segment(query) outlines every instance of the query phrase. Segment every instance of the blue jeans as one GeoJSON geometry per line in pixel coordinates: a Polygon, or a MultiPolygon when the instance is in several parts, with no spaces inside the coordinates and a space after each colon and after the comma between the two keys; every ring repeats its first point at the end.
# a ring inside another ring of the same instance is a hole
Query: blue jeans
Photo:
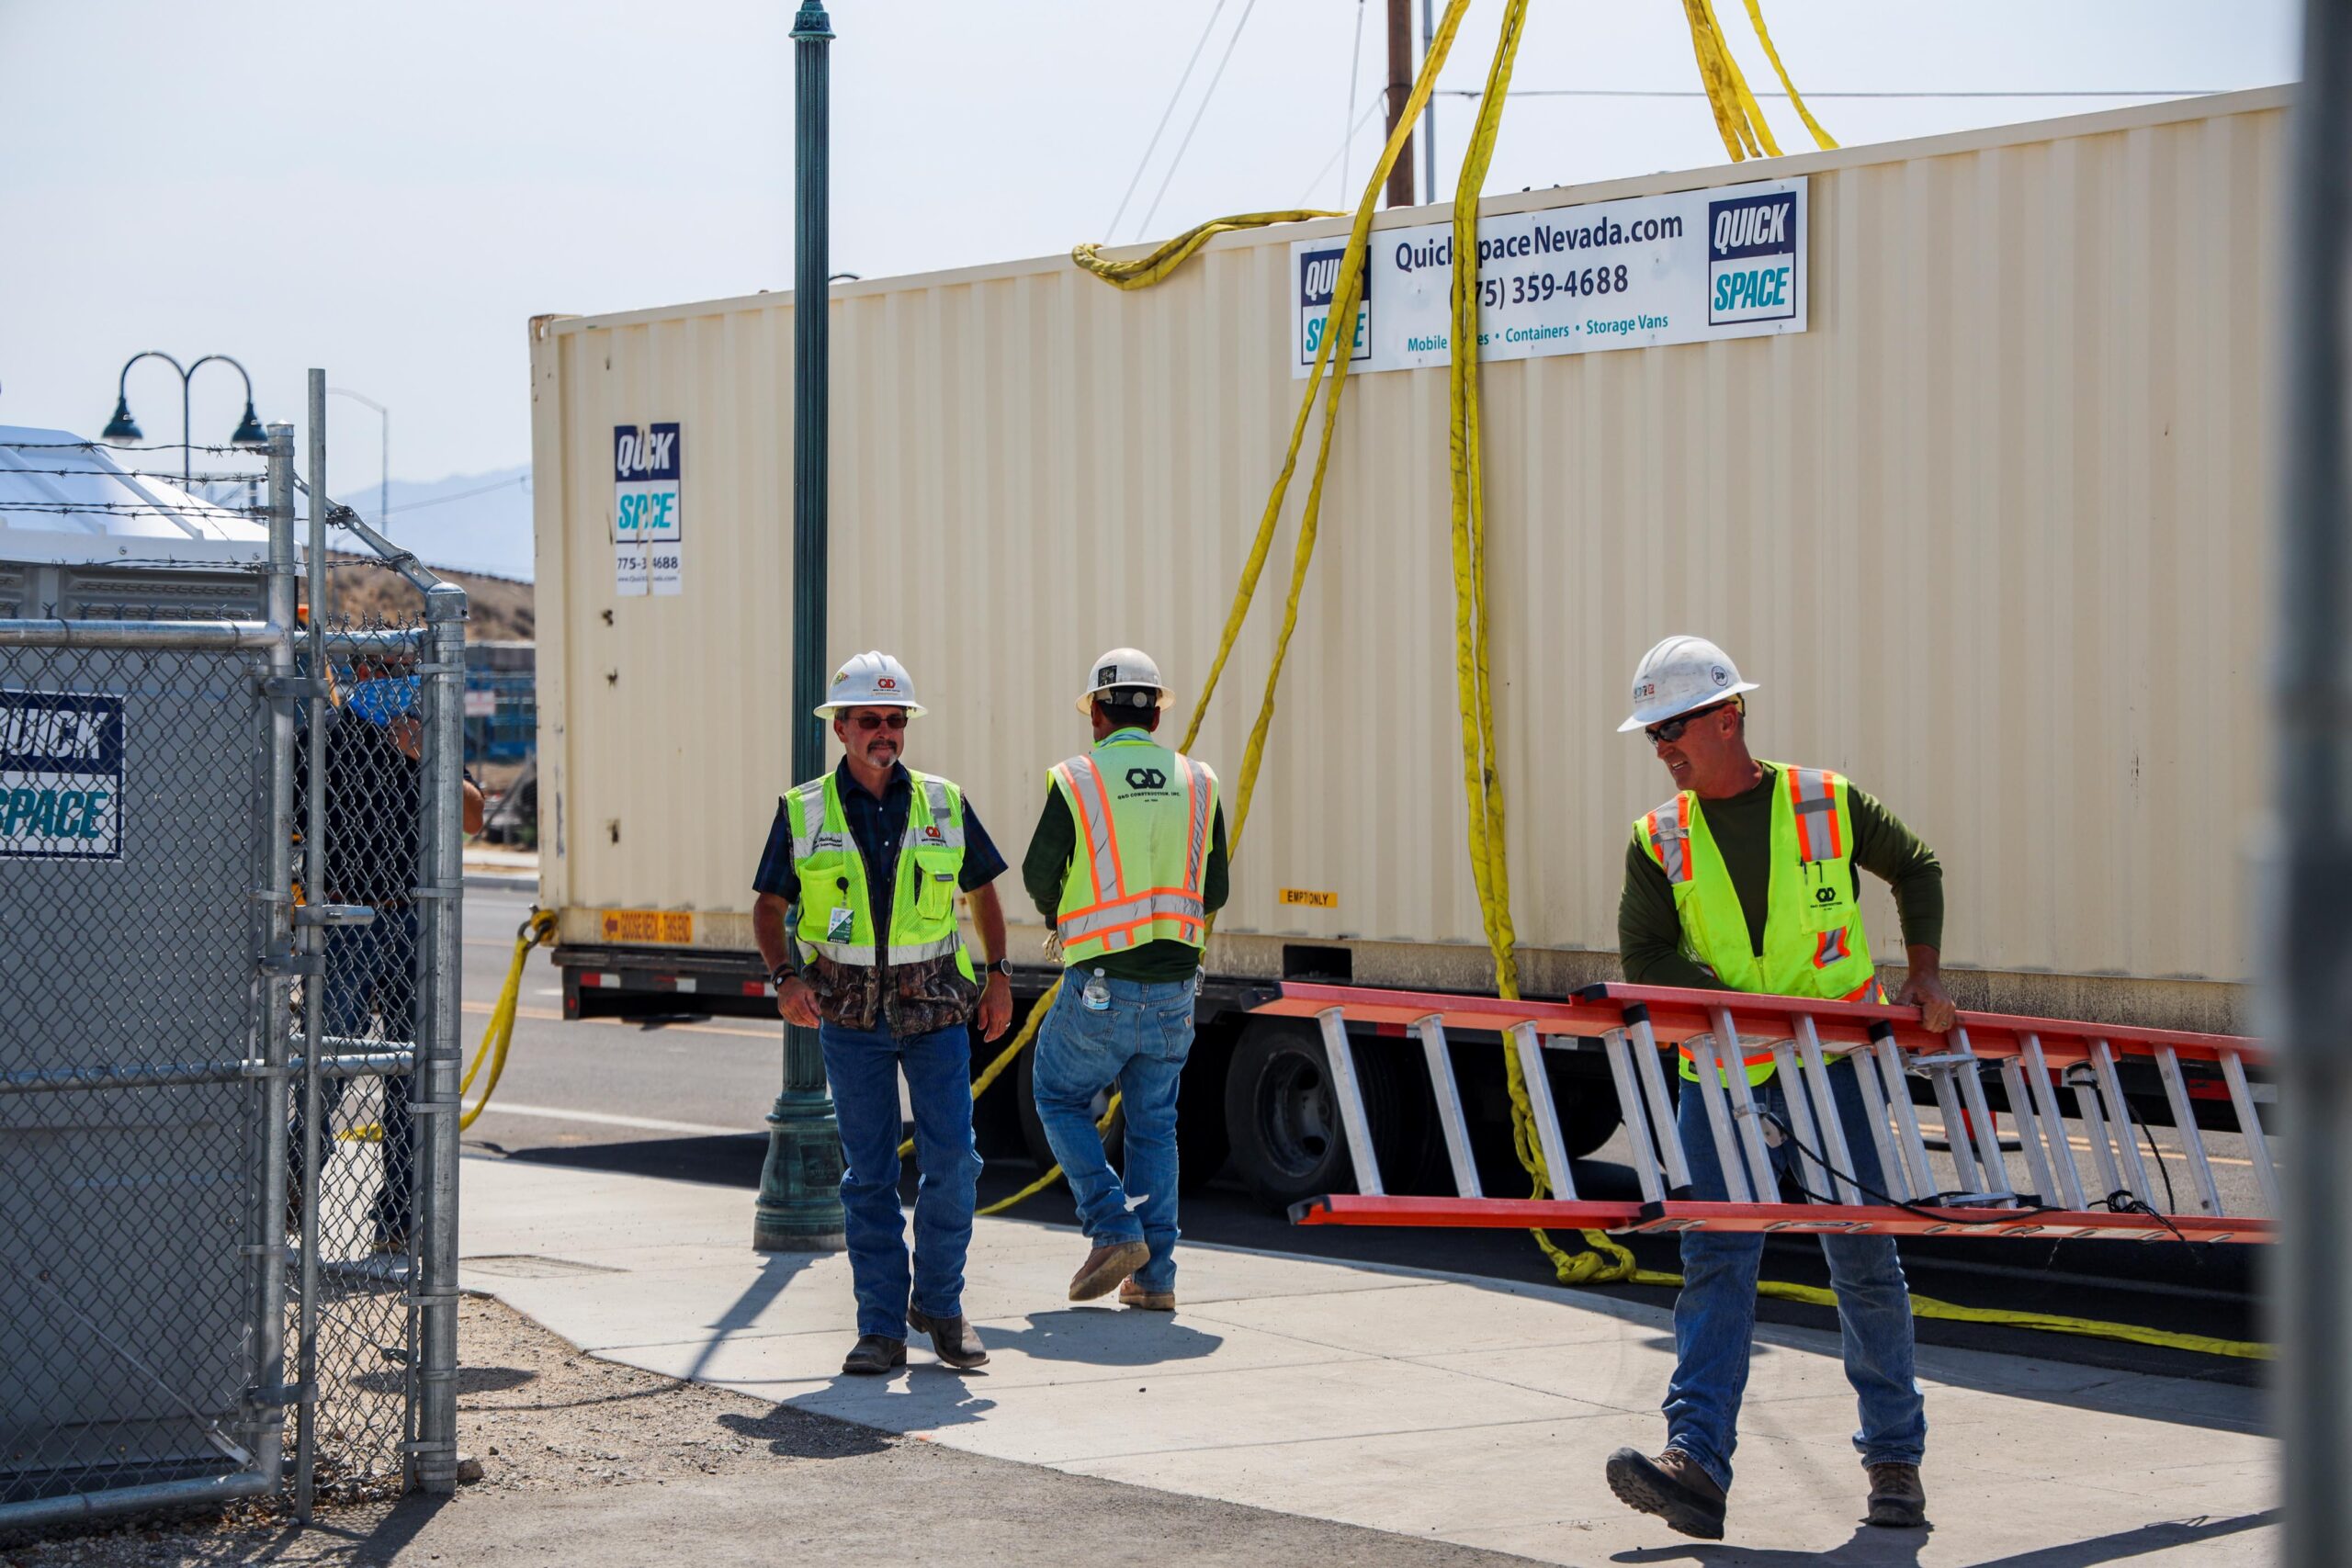
{"type": "MultiPolygon", "coordinates": [[[[417,919],[413,907],[379,908],[374,920],[366,926],[330,928],[325,934],[326,971],[320,983],[322,1033],[350,1041],[378,1038],[387,1046],[408,1046],[415,1040],[417,919]]],[[[371,1203],[371,1230],[379,1244],[404,1241],[412,1233],[416,1165],[413,1113],[414,1076],[404,1073],[385,1076],[382,1099],[382,1181],[371,1203]]],[[[304,1128],[300,1079],[292,1085],[288,1162],[289,1195],[300,1192],[304,1172],[304,1128]]],[[[321,1079],[322,1144],[325,1156],[332,1158],[334,1126],[351,1079],[331,1076],[321,1079]]]]}
{"type": "Polygon", "coordinates": [[[1194,980],[1147,984],[1105,977],[1111,1005],[1100,1012],[1084,1007],[1080,995],[1088,972],[1073,967],[1036,1039],[1033,1072],[1035,1105],[1048,1142],[1070,1185],[1083,1232],[1096,1245],[1141,1240],[1149,1247],[1149,1260],[1133,1275],[1137,1287],[1155,1292],[1173,1291],[1178,1213],[1177,1103],[1182,1072],[1193,1037],[1194,980]],[[1115,1086],[1123,1098],[1125,1183],[1110,1168],[1097,1133],[1091,1101],[1098,1092],[1115,1086]]]}
{"type": "Polygon", "coordinates": [[[920,1179],[914,1208],[911,1304],[926,1316],[960,1316],[965,1264],[973,1225],[977,1182],[982,1165],[973,1136],[969,1034],[963,1023],[903,1038],[879,1031],[854,1031],[825,1022],[819,1032],[846,1166],[840,1188],[861,1334],[905,1339],[910,1295],[909,1257],[899,1189],[900,1123],[898,1079],[902,1069],[908,1085],[920,1179]]]}
{"type": "MultiPolygon", "coordinates": [[[[1684,1281],[1674,1310],[1678,1361],[1664,1407],[1668,1422],[1668,1444],[1693,1458],[1720,1485],[1730,1486],[1737,1418],[1749,1368],[1758,1270],[1765,1237],[1756,1233],[1689,1232],[1680,1241],[1684,1281]]],[[[1915,1381],[1913,1321],[1905,1281],[1892,1237],[1826,1235],[1820,1237],[1837,1297],[1846,1373],[1859,1398],[1860,1428],[1853,1439],[1864,1464],[1920,1461],[1926,1435],[1923,1400],[1915,1381]]],[[[1678,1124],[1697,1201],[1724,1201],[1727,1190],[1697,1084],[1685,1081],[1679,1099],[1678,1124]]],[[[1851,1061],[1832,1064],[1829,1077],[1857,1178],[1862,1185],[1884,1190],[1883,1175],[1851,1061]]],[[[1787,1094],[1778,1074],[1753,1090],[1761,1109],[1788,1122],[1787,1094]]],[[[1770,1151],[1776,1174],[1791,1169],[1795,1149],[1786,1142],[1770,1151]]]]}

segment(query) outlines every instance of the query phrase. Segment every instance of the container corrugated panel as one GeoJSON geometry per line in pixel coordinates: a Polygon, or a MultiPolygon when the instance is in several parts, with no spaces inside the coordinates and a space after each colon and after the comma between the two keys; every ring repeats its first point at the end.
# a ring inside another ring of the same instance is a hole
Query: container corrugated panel
{"type": "MultiPolygon", "coordinates": [[[[2264,799],[2266,730],[2257,699],[2267,583],[2267,478],[2285,95],[2276,90],[1489,202],[1490,213],[1779,176],[1810,177],[1810,328],[1803,334],[1498,363],[1483,371],[1494,668],[1519,939],[1537,953],[1609,952],[1630,819],[1672,788],[1641,740],[1615,734],[1637,656],[1669,631],[1713,636],[1757,682],[1751,735],[1758,754],[1843,769],[1937,846],[1948,871],[1947,963],[2009,974],[2238,982],[2250,969],[2245,838],[2264,799]]],[[[831,657],[880,646],[906,660],[926,703],[910,760],[958,779],[1015,864],[1044,796],[1043,769],[1087,739],[1071,700],[1092,656],[1114,643],[1152,650],[1180,690],[1179,727],[1207,669],[1303,387],[1290,376],[1291,241],[1341,230],[1329,222],[1221,239],[1160,288],[1122,294],[1055,258],[843,287],[834,299],[831,657]]],[[[743,944],[752,865],[786,773],[790,601],[791,297],[534,323],[539,585],[550,900],[708,911],[697,939],[743,944]],[[610,542],[614,424],[682,422],[686,549],[681,596],[616,599],[610,542]]],[[[1454,677],[1444,372],[1351,377],[1309,578],[1223,931],[1476,947],[1483,939],[1467,863],[1454,677]],[[1283,907],[1281,887],[1335,891],[1335,910],[1283,907]]],[[[1280,615],[1308,463],[1303,459],[1280,538],[1197,751],[1236,784],[1280,615]]],[[[1892,907],[1874,882],[1867,904],[1883,960],[1901,958],[1892,907]]]]}

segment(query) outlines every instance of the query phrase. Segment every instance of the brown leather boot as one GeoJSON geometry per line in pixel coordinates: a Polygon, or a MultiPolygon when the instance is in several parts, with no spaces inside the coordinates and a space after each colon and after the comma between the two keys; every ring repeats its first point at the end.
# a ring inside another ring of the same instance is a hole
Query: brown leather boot
{"type": "Polygon", "coordinates": [[[1672,1530],[1702,1540],[1722,1540],[1726,1502],[1724,1489],[1691,1458],[1678,1449],[1668,1448],[1653,1460],[1628,1447],[1613,1452],[1605,1463],[1605,1476],[1611,1492],[1630,1507],[1660,1517],[1672,1530]]]}
{"type": "Polygon", "coordinates": [[[1173,1290],[1165,1292],[1147,1291],[1130,1278],[1120,1282],[1117,1298],[1123,1306],[1159,1312],[1172,1312],[1177,1304],[1173,1290]]]}
{"type": "Polygon", "coordinates": [[[860,1337],[853,1349],[845,1358],[842,1367],[843,1373],[865,1375],[881,1375],[906,1364],[905,1341],[878,1335],[865,1335],[860,1337]]]}
{"type": "Polygon", "coordinates": [[[934,1352],[944,1364],[963,1371],[984,1365],[989,1359],[978,1335],[966,1316],[959,1314],[950,1317],[933,1317],[911,1308],[906,1314],[910,1329],[930,1335],[934,1352]]]}
{"type": "Polygon", "coordinates": [[[1148,1248],[1141,1240],[1111,1242],[1092,1247],[1070,1281],[1068,1298],[1072,1301],[1091,1301],[1109,1293],[1150,1258],[1148,1248]]]}
{"type": "Polygon", "coordinates": [[[1906,1463],[1884,1462],[1868,1465],[1869,1490],[1866,1520],[1869,1525],[1897,1529],[1919,1529],[1927,1527],[1924,1490],[1917,1466],[1906,1463]]]}

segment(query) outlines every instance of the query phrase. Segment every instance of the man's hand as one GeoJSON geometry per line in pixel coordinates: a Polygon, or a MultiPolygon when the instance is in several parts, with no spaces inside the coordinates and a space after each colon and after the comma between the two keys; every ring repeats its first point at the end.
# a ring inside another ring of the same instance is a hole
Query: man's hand
{"type": "Polygon", "coordinates": [[[978,1001],[977,1020],[984,1040],[992,1043],[1003,1035],[1009,1025],[1012,1006],[1009,981],[1003,975],[991,973],[978,1001]]]}
{"type": "Polygon", "coordinates": [[[805,979],[794,975],[779,984],[776,994],[777,1010],[782,1017],[790,1022],[809,1029],[819,1029],[821,1021],[815,1005],[813,991],[805,979]]]}
{"type": "Polygon", "coordinates": [[[404,716],[393,720],[388,728],[390,737],[403,755],[411,761],[421,761],[423,748],[421,722],[416,717],[404,716]]]}
{"type": "Polygon", "coordinates": [[[1956,1007],[1940,980],[1939,956],[1936,949],[1916,944],[1909,949],[1910,966],[1905,982],[1896,998],[1897,1005],[1912,1005],[1921,1008],[1923,1027],[1931,1032],[1947,1033],[1956,1022],[1956,1007]]]}

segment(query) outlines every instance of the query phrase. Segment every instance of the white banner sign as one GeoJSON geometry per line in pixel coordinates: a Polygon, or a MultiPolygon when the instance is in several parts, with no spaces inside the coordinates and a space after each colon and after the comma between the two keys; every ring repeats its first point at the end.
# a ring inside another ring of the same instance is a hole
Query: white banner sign
{"type": "Polygon", "coordinates": [[[682,591],[683,536],[682,507],[682,436],[679,423],[615,426],[615,472],[614,536],[616,594],[626,596],[681,594],[682,591]]]}
{"type": "MultiPolygon", "coordinates": [[[[1478,222],[1480,359],[1504,360],[1805,331],[1806,186],[1799,178],[1490,217],[1478,222]]],[[[1444,366],[1450,362],[1453,227],[1446,224],[1374,231],[1369,241],[1365,289],[1350,345],[1350,373],[1444,366]]],[[[1292,245],[1297,296],[1293,358],[1295,378],[1307,376],[1326,329],[1346,239],[1337,236],[1292,245]]]]}

